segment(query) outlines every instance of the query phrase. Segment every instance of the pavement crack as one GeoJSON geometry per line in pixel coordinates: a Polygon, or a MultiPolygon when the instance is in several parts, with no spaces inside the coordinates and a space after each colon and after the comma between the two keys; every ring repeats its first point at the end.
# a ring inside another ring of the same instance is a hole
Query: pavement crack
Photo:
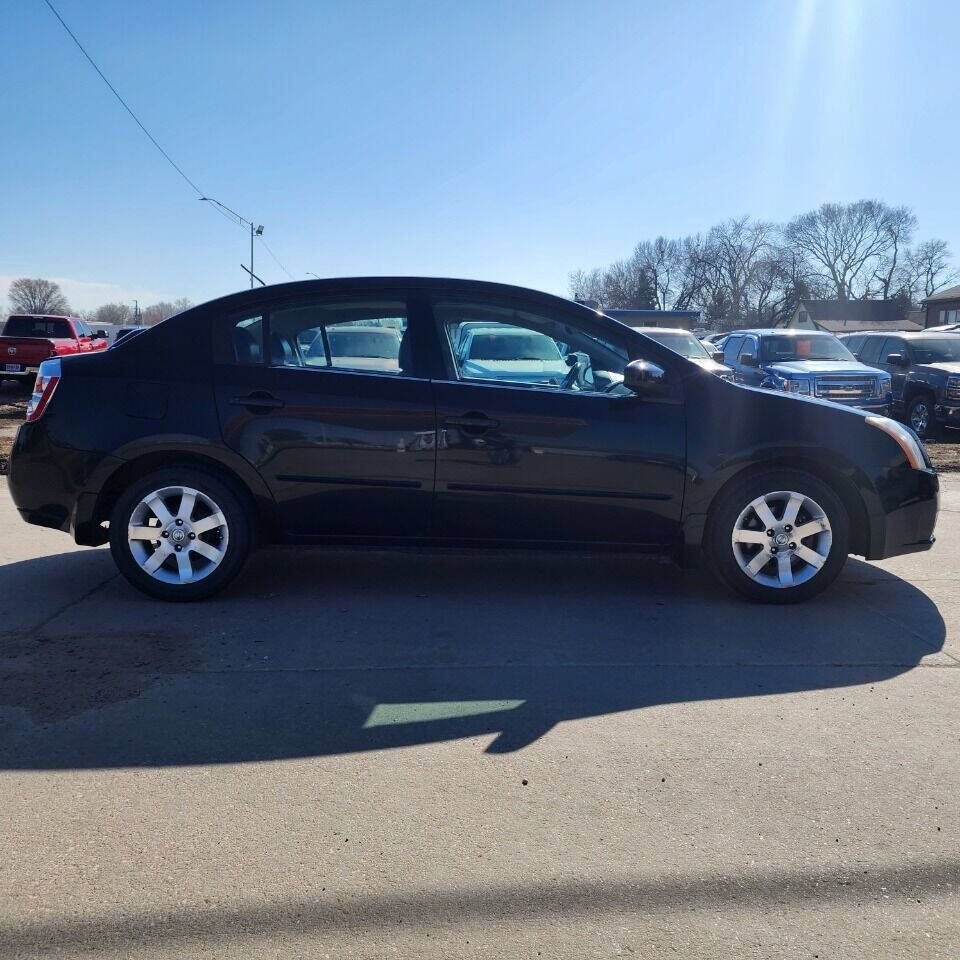
{"type": "Polygon", "coordinates": [[[120,576],[119,572],[114,572],[105,579],[95,585],[80,596],[69,601],[57,609],[51,614],[30,629],[29,632],[38,634],[42,634],[45,627],[57,619],[71,608],[80,604],[91,597],[108,584],[120,576]]]}

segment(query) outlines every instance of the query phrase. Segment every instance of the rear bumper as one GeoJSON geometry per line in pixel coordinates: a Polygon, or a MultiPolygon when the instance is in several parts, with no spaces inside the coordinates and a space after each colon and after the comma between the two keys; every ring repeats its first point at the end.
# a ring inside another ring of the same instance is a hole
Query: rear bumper
{"type": "Polygon", "coordinates": [[[99,492],[105,480],[124,461],[100,453],[76,450],[55,444],[49,438],[42,419],[34,423],[24,423],[20,427],[11,452],[8,487],[15,505],[25,522],[69,532],[78,544],[97,545],[106,542],[107,532],[95,521],[95,510],[99,492]]]}
{"type": "Polygon", "coordinates": [[[882,511],[872,517],[869,561],[929,550],[935,541],[934,532],[939,505],[939,483],[937,475],[931,470],[915,470],[904,467],[891,470],[880,492],[882,511]]]}

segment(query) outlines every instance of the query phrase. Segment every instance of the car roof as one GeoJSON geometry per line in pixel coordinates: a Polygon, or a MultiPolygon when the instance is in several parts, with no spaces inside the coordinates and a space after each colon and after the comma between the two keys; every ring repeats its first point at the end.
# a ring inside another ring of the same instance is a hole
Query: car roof
{"type": "Polygon", "coordinates": [[[890,331],[881,331],[873,330],[871,331],[861,331],[856,333],[846,334],[845,336],[861,335],[870,336],[895,336],[909,340],[922,340],[926,338],[942,338],[944,334],[949,334],[955,331],[904,331],[900,330],[890,331]]]}
{"type": "Polygon", "coordinates": [[[683,328],[655,327],[643,327],[633,326],[632,329],[643,334],[660,333],[681,333],[696,337],[692,332],[683,328]]]}
{"type": "Polygon", "coordinates": [[[414,276],[356,276],[302,280],[262,286],[249,290],[237,291],[196,306],[206,307],[212,304],[238,306],[248,302],[252,304],[272,298],[302,295],[313,293],[334,293],[358,290],[399,287],[442,292],[448,289],[460,293],[475,291],[479,294],[509,298],[518,297],[562,304],[567,308],[599,318],[603,313],[571,299],[531,288],[497,282],[472,279],[414,276]]]}
{"type": "Polygon", "coordinates": [[[828,331],[786,328],[747,328],[749,329],[731,330],[729,335],[740,334],[770,335],[785,336],[827,336],[831,337],[835,335],[828,331]]]}

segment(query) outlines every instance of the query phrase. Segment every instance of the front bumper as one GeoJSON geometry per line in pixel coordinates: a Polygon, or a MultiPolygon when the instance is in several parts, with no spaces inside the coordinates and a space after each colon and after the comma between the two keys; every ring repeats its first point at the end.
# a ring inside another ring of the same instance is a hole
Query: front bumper
{"type": "Polygon", "coordinates": [[[948,426],[960,427],[960,404],[949,404],[943,403],[935,405],[934,412],[934,416],[938,423],[948,426]]]}
{"type": "Polygon", "coordinates": [[[934,470],[916,470],[903,466],[890,471],[879,489],[881,511],[872,517],[870,549],[866,559],[877,560],[930,549],[935,541],[934,532],[939,505],[939,480],[934,470]]]}

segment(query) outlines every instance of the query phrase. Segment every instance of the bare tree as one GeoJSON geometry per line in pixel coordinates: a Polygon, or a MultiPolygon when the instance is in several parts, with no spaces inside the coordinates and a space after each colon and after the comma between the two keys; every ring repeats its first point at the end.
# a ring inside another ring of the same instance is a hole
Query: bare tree
{"type": "Polygon", "coordinates": [[[670,309],[675,296],[679,278],[682,273],[682,252],[681,245],[678,241],[659,236],[654,241],[643,241],[636,246],[631,257],[637,271],[645,274],[652,296],[654,309],[670,309]]]}
{"type": "Polygon", "coordinates": [[[125,303],[110,303],[102,305],[93,313],[92,318],[95,323],[99,325],[122,325],[126,323],[130,320],[132,313],[130,306],[125,303]]]}
{"type": "Polygon", "coordinates": [[[950,269],[950,258],[949,247],[946,241],[938,239],[931,239],[921,243],[915,249],[908,251],[905,261],[903,277],[905,291],[915,302],[930,296],[938,290],[954,281],[959,275],[950,269]]]}
{"type": "Polygon", "coordinates": [[[904,258],[917,226],[917,218],[909,208],[901,206],[887,209],[884,227],[888,240],[886,250],[878,257],[873,276],[879,285],[878,291],[881,299],[890,299],[898,290],[897,279],[902,269],[904,258]]]}
{"type": "Polygon", "coordinates": [[[180,298],[172,302],[162,301],[145,308],[142,312],[142,321],[144,325],[152,325],[158,323],[187,309],[192,306],[192,302],[186,298],[180,298]]]}
{"type": "Polygon", "coordinates": [[[11,283],[8,291],[8,295],[13,313],[31,314],[69,315],[70,308],[67,300],[55,282],[40,278],[18,278],[11,283]]]}
{"type": "Polygon", "coordinates": [[[785,229],[785,240],[818,268],[832,282],[837,300],[857,299],[868,294],[874,264],[889,253],[891,242],[892,221],[903,208],[892,209],[880,201],[862,200],[849,204],[825,204],[792,220],[785,229]]]}
{"type": "Polygon", "coordinates": [[[592,301],[602,306],[603,288],[603,271],[597,268],[589,271],[580,270],[572,271],[568,276],[568,288],[572,299],[583,301],[592,301]]]}

